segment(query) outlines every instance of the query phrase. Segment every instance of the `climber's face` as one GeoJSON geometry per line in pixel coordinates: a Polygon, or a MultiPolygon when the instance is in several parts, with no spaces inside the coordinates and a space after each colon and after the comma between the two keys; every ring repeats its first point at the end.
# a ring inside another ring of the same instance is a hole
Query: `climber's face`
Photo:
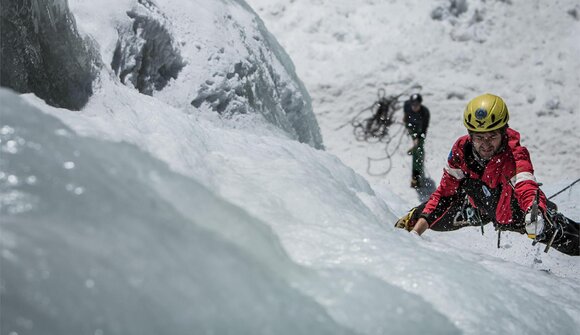
{"type": "Polygon", "coordinates": [[[419,102],[412,102],[411,105],[411,110],[415,112],[419,112],[421,107],[421,103],[419,102]]]}
{"type": "Polygon", "coordinates": [[[502,134],[501,130],[490,131],[492,132],[480,133],[472,133],[471,138],[473,145],[474,149],[481,158],[488,160],[499,151],[502,143],[502,134]]]}

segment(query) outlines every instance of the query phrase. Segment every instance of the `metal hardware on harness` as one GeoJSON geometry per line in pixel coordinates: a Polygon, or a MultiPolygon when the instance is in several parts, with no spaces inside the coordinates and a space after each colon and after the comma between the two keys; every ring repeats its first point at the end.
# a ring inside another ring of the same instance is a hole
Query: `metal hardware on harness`
{"type": "Polygon", "coordinates": [[[468,200],[468,196],[465,196],[460,210],[456,213],[454,217],[453,224],[455,226],[460,226],[464,225],[469,224],[464,217],[464,214],[468,200]]]}
{"type": "Polygon", "coordinates": [[[482,235],[484,234],[483,221],[482,221],[477,209],[470,206],[468,206],[469,202],[468,197],[466,196],[460,211],[455,214],[453,222],[454,226],[458,226],[469,225],[474,226],[478,225],[481,226],[482,235]]]}

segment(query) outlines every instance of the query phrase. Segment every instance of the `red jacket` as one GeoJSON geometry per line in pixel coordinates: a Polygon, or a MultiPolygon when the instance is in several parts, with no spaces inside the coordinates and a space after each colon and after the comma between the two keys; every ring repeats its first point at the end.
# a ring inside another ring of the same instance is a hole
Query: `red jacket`
{"type": "MultiPolygon", "coordinates": [[[[491,158],[479,173],[473,170],[466,160],[466,151],[473,147],[469,135],[462,136],[455,142],[449,155],[447,165],[444,169],[443,177],[436,191],[432,194],[423,211],[422,215],[432,226],[437,220],[430,219],[430,214],[436,211],[441,211],[443,206],[449,203],[441,200],[456,194],[463,180],[469,178],[479,180],[492,191],[499,192],[495,206],[495,220],[500,224],[510,224],[513,220],[512,206],[511,202],[514,197],[522,211],[527,212],[531,207],[539,187],[533,174],[533,169],[528,150],[520,144],[520,133],[508,127],[503,140],[503,149],[491,158]]],[[[544,212],[546,207],[546,197],[540,190],[539,208],[544,212]]],[[[474,200],[470,199],[473,205],[474,200]]]]}

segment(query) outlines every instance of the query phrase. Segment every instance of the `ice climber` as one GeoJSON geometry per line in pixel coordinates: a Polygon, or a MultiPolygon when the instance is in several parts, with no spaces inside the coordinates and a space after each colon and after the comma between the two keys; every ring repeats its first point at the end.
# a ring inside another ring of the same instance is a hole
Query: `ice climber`
{"type": "Polygon", "coordinates": [[[520,134],[508,126],[509,112],[504,100],[497,95],[485,94],[472,99],[466,106],[463,117],[463,123],[469,133],[457,139],[450,151],[440,184],[427,201],[412,209],[394,225],[403,228],[414,234],[421,235],[428,229],[439,231],[449,231],[472,225],[483,226],[491,221],[498,231],[498,247],[501,231],[513,231],[525,234],[532,239],[534,244],[539,242],[569,255],[579,256],[579,224],[557,212],[557,206],[548,200],[537,184],[528,150],[520,144],[520,134]]]}
{"type": "Polygon", "coordinates": [[[413,146],[406,152],[412,156],[412,170],[411,187],[415,188],[422,187],[425,179],[424,172],[424,144],[426,137],[429,124],[430,114],[429,109],[422,104],[423,100],[421,94],[412,94],[409,99],[404,104],[404,114],[403,121],[407,130],[413,141],[413,146]]]}

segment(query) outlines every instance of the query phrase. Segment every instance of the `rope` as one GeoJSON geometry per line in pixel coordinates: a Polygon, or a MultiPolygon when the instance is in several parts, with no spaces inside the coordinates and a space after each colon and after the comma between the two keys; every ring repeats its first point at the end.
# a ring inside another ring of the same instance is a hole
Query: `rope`
{"type": "Polygon", "coordinates": [[[392,158],[393,154],[397,151],[401,144],[404,136],[405,135],[404,126],[402,123],[397,123],[397,125],[401,125],[397,131],[398,131],[394,136],[389,138],[385,145],[385,152],[386,156],[381,158],[375,158],[367,157],[367,173],[372,176],[385,176],[391,171],[392,167],[392,158]],[[370,171],[372,163],[375,162],[383,161],[388,160],[387,168],[384,172],[380,173],[374,173],[370,171]],[[389,146],[392,142],[393,139],[397,137],[398,135],[398,140],[396,145],[394,149],[389,153],[389,146]]]}
{"type": "Polygon", "coordinates": [[[335,131],[341,129],[349,124],[353,127],[353,134],[356,140],[360,142],[364,141],[372,144],[381,143],[385,144],[384,152],[386,156],[379,158],[375,158],[367,157],[367,173],[372,176],[385,176],[392,170],[392,156],[399,148],[403,140],[405,133],[405,128],[403,123],[394,120],[394,115],[402,106],[402,101],[398,100],[405,94],[407,90],[400,94],[387,96],[385,88],[379,88],[377,94],[377,100],[370,106],[363,109],[353,117],[350,121],[335,128],[335,131]],[[385,171],[377,174],[370,171],[373,162],[388,160],[388,166],[385,171]],[[390,134],[390,130],[395,125],[399,126],[395,130],[395,134],[390,134]],[[390,148],[391,144],[395,144],[395,148],[390,148]],[[370,116],[363,115],[370,111],[370,116]]]}
{"type": "Polygon", "coordinates": [[[551,199],[555,197],[560,194],[566,190],[570,188],[575,184],[580,181],[580,178],[579,178],[564,188],[548,198],[549,199],[551,199]]]}
{"type": "Polygon", "coordinates": [[[374,104],[369,107],[365,108],[362,110],[355,116],[349,121],[334,129],[335,131],[338,130],[339,130],[346,126],[350,124],[353,125],[354,128],[356,126],[353,124],[358,118],[361,114],[368,110],[373,110],[374,106],[378,103],[376,101],[374,104]]]}

